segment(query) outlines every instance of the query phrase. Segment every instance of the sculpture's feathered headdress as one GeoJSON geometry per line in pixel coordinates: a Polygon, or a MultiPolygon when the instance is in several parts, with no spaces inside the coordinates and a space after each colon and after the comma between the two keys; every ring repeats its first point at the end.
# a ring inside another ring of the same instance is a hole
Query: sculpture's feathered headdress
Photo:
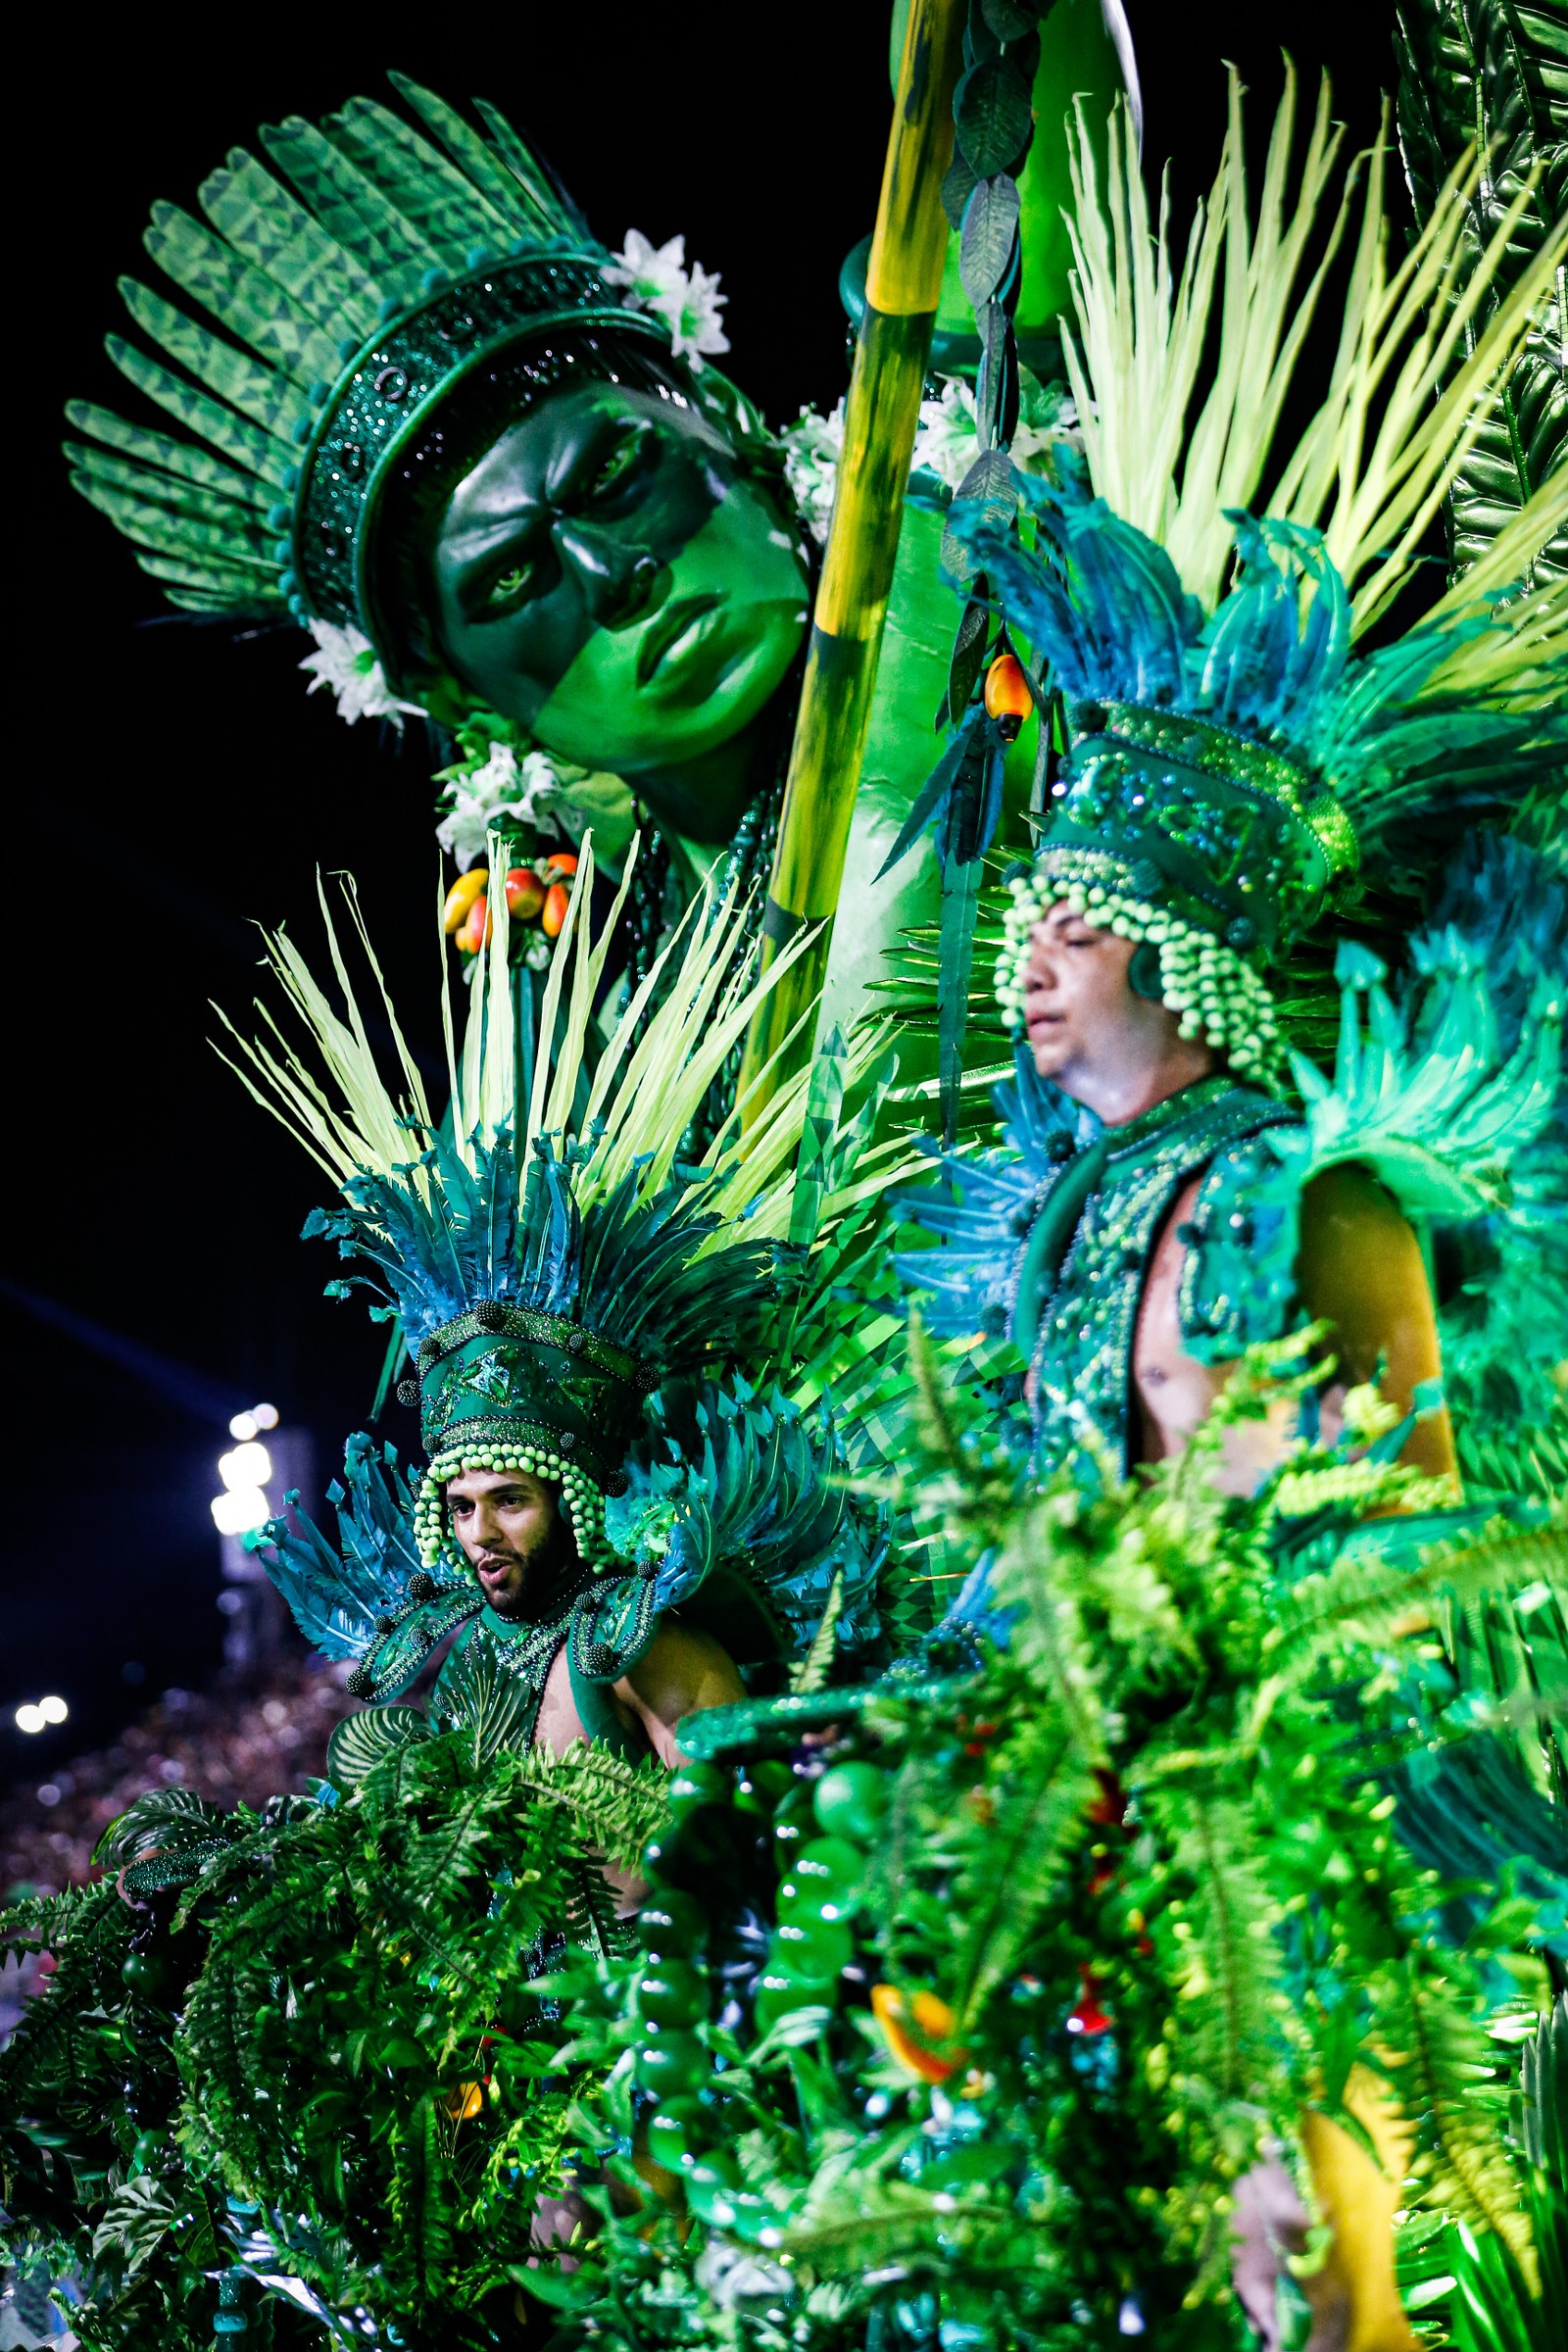
{"type": "MultiPolygon", "coordinates": [[[[416,1510],[419,1547],[428,1567],[451,1552],[442,1487],[466,1467],[521,1468],[560,1482],[584,1561],[603,1552],[604,1495],[624,1490],[622,1464],[645,1400],[666,1378],[760,1369],[791,1245],[798,1257],[852,1200],[876,1188],[888,1153],[874,1150],[840,1195],[814,1204],[810,1232],[796,1211],[795,1164],[811,1096],[809,1068],[773,1095],[740,1146],[738,1109],[696,1162],[682,1157],[682,1143],[713,1078],[786,958],[756,988],[734,967],[746,909],[731,899],[702,902],[628,1002],[594,1062],[589,1028],[635,857],[597,943],[588,936],[593,856],[587,844],[544,991],[537,1034],[516,1007],[500,858],[492,861],[490,948],[475,962],[462,1054],[447,1016],[451,1128],[436,1119],[382,990],[400,1062],[400,1094],[384,1085],[329,919],[331,957],[349,1011],[340,1019],[287,937],[269,939],[270,959],[326,1066],[323,1087],[272,1027],[254,1043],[231,1030],[243,1082],[302,1142],[339,1189],[343,1202],[310,1223],[367,1265],[416,1364],[428,1469],[416,1510]]],[[[879,1049],[866,1034],[844,1056],[846,1082],[864,1076],[879,1049]]]]}
{"type": "Polygon", "coordinates": [[[1142,945],[1133,984],[1169,1004],[1243,1075],[1268,1076],[1279,1055],[1265,972],[1364,867],[1429,866],[1444,832],[1560,774],[1568,755],[1568,593],[1560,582],[1492,609],[1568,515],[1568,473],[1554,476],[1418,626],[1367,657],[1352,649],[1413,576],[1422,538],[1568,245],[1566,222],[1487,315],[1483,305],[1518,209],[1508,214],[1468,283],[1457,282],[1474,160],[1456,170],[1403,262],[1390,274],[1382,205],[1384,139],[1371,155],[1339,348],[1327,394],[1292,452],[1274,452],[1275,431],[1324,275],[1349,220],[1355,175],[1348,177],[1329,248],[1298,302],[1294,291],[1335,155],[1324,90],[1294,209],[1285,203],[1295,109],[1290,85],[1276,122],[1255,232],[1244,183],[1239,91],[1233,81],[1232,125],[1218,181],[1176,277],[1163,218],[1152,234],[1132,144],[1113,118],[1105,197],[1082,122],[1074,148],[1077,339],[1065,338],[1086,458],[1022,488],[1036,524],[1031,548],[977,508],[954,521],[1013,628],[1047,659],[1065,699],[1070,745],[1032,873],[1016,878],[997,989],[1006,1015],[1018,1021],[1031,926],[1046,904],[1064,899],[1142,945]],[[1200,366],[1217,328],[1214,376],[1191,423],[1200,366]]]}
{"type": "MultiPolygon", "coordinates": [[[[700,382],[671,359],[670,318],[624,290],[632,273],[612,259],[501,113],[480,100],[481,130],[405,75],[390,76],[420,127],[374,100],[356,97],[318,126],[296,116],[259,134],[268,161],[236,148],[199,190],[204,220],[167,202],[156,205],[145,241],[151,258],[197,310],[195,317],[134,278],[120,281],[130,318],[161,356],[113,335],[107,349],[122,373],[184,428],[176,436],[75,401],[67,416],[84,440],[67,444],[74,485],[142,550],[137,560],[178,607],[202,613],[294,618],[361,628],[395,679],[400,665],[376,540],[388,497],[454,391],[504,365],[517,409],[561,380],[618,370],[635,377],[640,354],[679,385],[700,382]]],[[[732,426],[749,423],[743,402],[709,372],[732,426]]]]}

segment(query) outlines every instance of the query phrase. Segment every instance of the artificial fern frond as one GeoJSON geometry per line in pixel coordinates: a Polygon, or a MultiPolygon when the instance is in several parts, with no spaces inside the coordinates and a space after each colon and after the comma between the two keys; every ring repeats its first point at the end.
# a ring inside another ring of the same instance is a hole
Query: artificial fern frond
{"type": "Polygon", "coordinates": [[[445,2302],[446,2275],[453,2239],[450,2179],[443,2155],[434,2094],[422,2098],[406,2121],[397,2128],[392,2147],[391,2209],[396,2228],[391,2243],[414,2309],[423,2313],[445,2302]]]}
{"type": "Polygon", "coordinates": [[[1003,1781],[986,1785],[988,1820],[984,1844],[968,1876],[963,1906],[965,1931],[956,1954],[954,1978],[957,2034],[968,2031],[987,2000],[1022,1960],[1045,1906],[1060,1887],[1067,1856],[1082,1844],[1085,1821],[1096,1787],[1091,1769],[1076,1750],[1066,1727],[1050,1709],[1042,1709],[1029,1725],[1003,1781]]]}
{"type": "Polygon", "coordinates": [[[793,1693],[809,1693],[824,1688],[831,1673],[837,1646],[837,1626],[844,1599],[844,1576],[842,1567],[835,1572],[827,1600],[816,1630],[805,1654],[791,1671],[789,1687],[793,1693]]]}
{"type": "Polygon", "coordinates": [[[558,1757],[535,1747],[516,1760],[516,1785],[543,1801],[568,1808],[587,1842],[601,1848],[613,1863],[632,1866],[663,1818],[668,1775],[657,1759],[650,1757],[633,1764],[591,1744],[575,1743],[558,1757]]]}
{"type": "Polygon", "coordinates": [[[1281,1975],[1281,1955],[1274,1932],[1276,1917],[1255,1823],[1246,1805],[1203,1785],[1202,1776],[1185,1778],[1177,1789],[1147,1786],[1143,1797],[1193,1888],[1162,1924],[1162,1932],[1173,1936],[1177,1998],[1172,2014],[1180,2034],[1176,2061],[1181,2071],[1209,2083],[1221,2101],[1256,2101],[1279,2064],[1270,2047],[1273,2032],[1271,1998],[1281,1975]]]}
{"type": "Polygon", "coordinates": [[[1384,2061],[1402,2111],[1417,2132],[1414,2172],[1422,2201],[1501,2237],[1536,2292],[1540,2276],[1520,2186],[1501,2140],[1508,2093],[1495,2083],[1494,2056],[1461,1993],[1421,1951],[1412,1951],[1374,1982],[1370,2040],[1391,2054],[1384,2061]]]}

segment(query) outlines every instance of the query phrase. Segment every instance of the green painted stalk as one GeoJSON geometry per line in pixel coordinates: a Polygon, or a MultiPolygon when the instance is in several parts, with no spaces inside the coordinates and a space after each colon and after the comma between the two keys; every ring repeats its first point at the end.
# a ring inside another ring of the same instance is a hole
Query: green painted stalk
{"type": "Polygon", "coordinates": [[[759,1009],[749,1033],[741,1086],[750,1087],[798,1022],[802,1032],[747,1103],[747,1123],[754,1121],[778,1081],[806,1058],[812,1043],[808,1015],[824,977],[867,729],[948,232],[939,191],[953,152],[952,101],[960,62],[964,0],[915,0],[909,13],[866,287],[867,301],[848,395],[843,453],[813,620],[764,925],[762,969],[802,924],[821,924],[819,937],[759,1009]]]}

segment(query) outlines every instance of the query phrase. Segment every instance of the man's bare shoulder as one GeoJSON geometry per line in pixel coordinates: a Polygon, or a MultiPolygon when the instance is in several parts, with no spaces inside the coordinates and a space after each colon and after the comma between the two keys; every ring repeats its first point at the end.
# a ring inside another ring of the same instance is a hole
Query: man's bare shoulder
{"type": "Polygon", "coordinates": [[[746,1690],[734,1664],[718,1642],[703,1631],[666,1618],[641,1659],[614,1688],[616,1695],[625,1699],[641,1718],[658,1752],[671,1762],[674,1731],[685,1715],[744,1699],[746,1690]]]}

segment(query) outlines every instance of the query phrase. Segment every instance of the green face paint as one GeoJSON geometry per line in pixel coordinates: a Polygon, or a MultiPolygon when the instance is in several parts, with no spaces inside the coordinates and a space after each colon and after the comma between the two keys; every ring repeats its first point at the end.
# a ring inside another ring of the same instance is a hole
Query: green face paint
{"type": "Polygon", "coordinates": [[[595,381],[549,399],[501,437],[452,493],[437,537],[431,564],[442,651],[457,678],[491,707],[528,726],[545,747],[583,764],[631,774],[710,753],[746,728],[785,677],[807,626],[808,582],[798,539],[775,501],[742,476],[727,441],[689,405],[624,386],[595,381]]]}

